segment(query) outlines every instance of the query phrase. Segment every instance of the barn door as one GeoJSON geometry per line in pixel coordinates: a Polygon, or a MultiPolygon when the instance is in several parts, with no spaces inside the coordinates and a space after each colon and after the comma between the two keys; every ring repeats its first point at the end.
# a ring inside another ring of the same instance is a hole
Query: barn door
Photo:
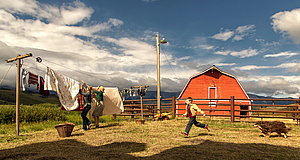
{"type": "Polygon", "coordinates": [[[209,101],[211,107],[216,107],[216,100],[212,100],[214,99],[218,98],[217,97],[216,87],[209,87],[208,90],[208,99],[210,99],[210,103],[209,101]]]}

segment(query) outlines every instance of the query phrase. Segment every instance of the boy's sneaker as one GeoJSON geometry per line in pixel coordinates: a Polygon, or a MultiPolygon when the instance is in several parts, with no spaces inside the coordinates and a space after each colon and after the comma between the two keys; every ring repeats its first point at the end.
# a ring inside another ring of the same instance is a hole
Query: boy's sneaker
{"type": "Polygon", "coordinates": [[[206,124],[205,129],[210,132],[211,131],[209,127],[208,128],[208,124],[206,124]]]}
{"type": "Polygon", "coordinates": [[[181,132],[181,134],[185,135],[183,136],[188,136],[188,133],[184,132],[181,132]]]}

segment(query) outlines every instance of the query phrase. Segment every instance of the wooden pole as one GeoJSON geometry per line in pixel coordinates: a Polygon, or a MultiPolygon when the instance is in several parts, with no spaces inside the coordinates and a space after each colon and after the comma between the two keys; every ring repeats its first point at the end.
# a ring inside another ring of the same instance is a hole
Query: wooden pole
{"type": "Polygon", "coordinates": [[[176,98],[174,95],[172,98],[172,115],[175,119],[176,115],[176,98]]]}
{"type": "Polygon", "coordinates": [[[19,136],[19,114],[20,102],[19,97],[20,99],[20,70],[21,66],[20,61],[22,60],[18,59],[17,58],[16,73],[16,135],[19,136]]]}
{"type": "Polygon", "coordinates": [[[19,136],[19,116],[20,100],[20,75],[21,63],[21,59],[28,58],[26,57],[31,57],[32,55],[30,52],[29,54],[19,55],[16,57],[6,60],[7,64],[8,63],[15,61],[16,61],[16,135],[19,136]]]}
{"type": "Polygon", "coordinates": [[[143,100],[142,96],[140,96],[141,104],[141,119],[144,120],[144,117],[143,114],[144,116],[143,111],[143,100]]]}
{"type": "Polygon", "coordinates": [[[235,120],[235,107],[234,102],[235,104],[234,100],[234,96],[231,96],[231,101],[230,99],[231,103],[231,122],[234,122],[235,120]]]}
{"type": "Polygon", "coordinates": [[[143,105],[143,100],[142,96],[144,95],[141,95],[142,87],[144,89],[145,87],[145,89],[150,86],[147,85],[142,85],[138,86],[133,86],[130,88],[139,88],[140,92],[139,95],[140,93],[140,98],[141,112],[141,120],[138,121],[142,124],[144,124],[145,120],[144,120],[143,105]]]}
{"type": "Polygon", "coordinates": [[[160,83],[160,48],[159,35],[157,32],[156,37],[156,47],[157,63],[157,112],[160,113],[161,109],[160,94],[160,88],[161,90],[160,83]]]}

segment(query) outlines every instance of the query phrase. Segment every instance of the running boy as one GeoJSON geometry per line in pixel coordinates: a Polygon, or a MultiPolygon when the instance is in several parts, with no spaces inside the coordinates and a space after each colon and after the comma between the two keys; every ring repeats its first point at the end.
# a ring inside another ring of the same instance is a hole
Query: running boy
{"type": "Polygon", "coordinates": [[[205,117],[205,116],[204,112],[200,109],[199,109],[197,105],[192,103],[193,101],[194,100],[190,97],[188,97],[185,102],[186,102],[187,106],[186,107],[186,111],[183,115],[187,117],[189,117],[189,121],[186,127],[185,132],[181,132],[183,135],[188,136],[190,130],[193,124],[198,127],[200,127],[208,130],[209,131],[210,131],[210,127],[209,129],[208,124],[203,124],[199,122],[197,122],[196,118],[196,114],[197,110],[199,112],[205,117]]]}

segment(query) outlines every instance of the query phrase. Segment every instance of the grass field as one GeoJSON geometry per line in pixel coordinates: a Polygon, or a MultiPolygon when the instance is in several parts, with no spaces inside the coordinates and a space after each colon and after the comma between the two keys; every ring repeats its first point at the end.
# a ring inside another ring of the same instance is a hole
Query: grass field
{"type": "Polygon", "coordinates": [[[56,130],[52,127],[45,130],[35,131],[29,131],[17,137],[12,134],[1,134],[0,153],[0,159],[252,159],[300,159],[300,126],[293,124],[287,124],[287,126],[292,128],[288,138],[280,137],[273,133],[270,138],[262,137],[260,132],[257,128],[253,127],[253,123],[245,122],[238,122],[232,123],[227,119],[214,119],[206,118],[204,119],[199,117],[198,120],[209,124],[212,130],[208,132],[204,129],[193,127],[188,138],[184,137],[180,133],[185,127],[187,119],[177,119],[165,121],[146,121],[146,124],[142,125],[132,121],[115,121],[102,123],[102,128],[93,129],[86,131],[81,130],[81,126],[77,125],[74,130],[71,137],[63,138],[59,137],[56,130]]]}

